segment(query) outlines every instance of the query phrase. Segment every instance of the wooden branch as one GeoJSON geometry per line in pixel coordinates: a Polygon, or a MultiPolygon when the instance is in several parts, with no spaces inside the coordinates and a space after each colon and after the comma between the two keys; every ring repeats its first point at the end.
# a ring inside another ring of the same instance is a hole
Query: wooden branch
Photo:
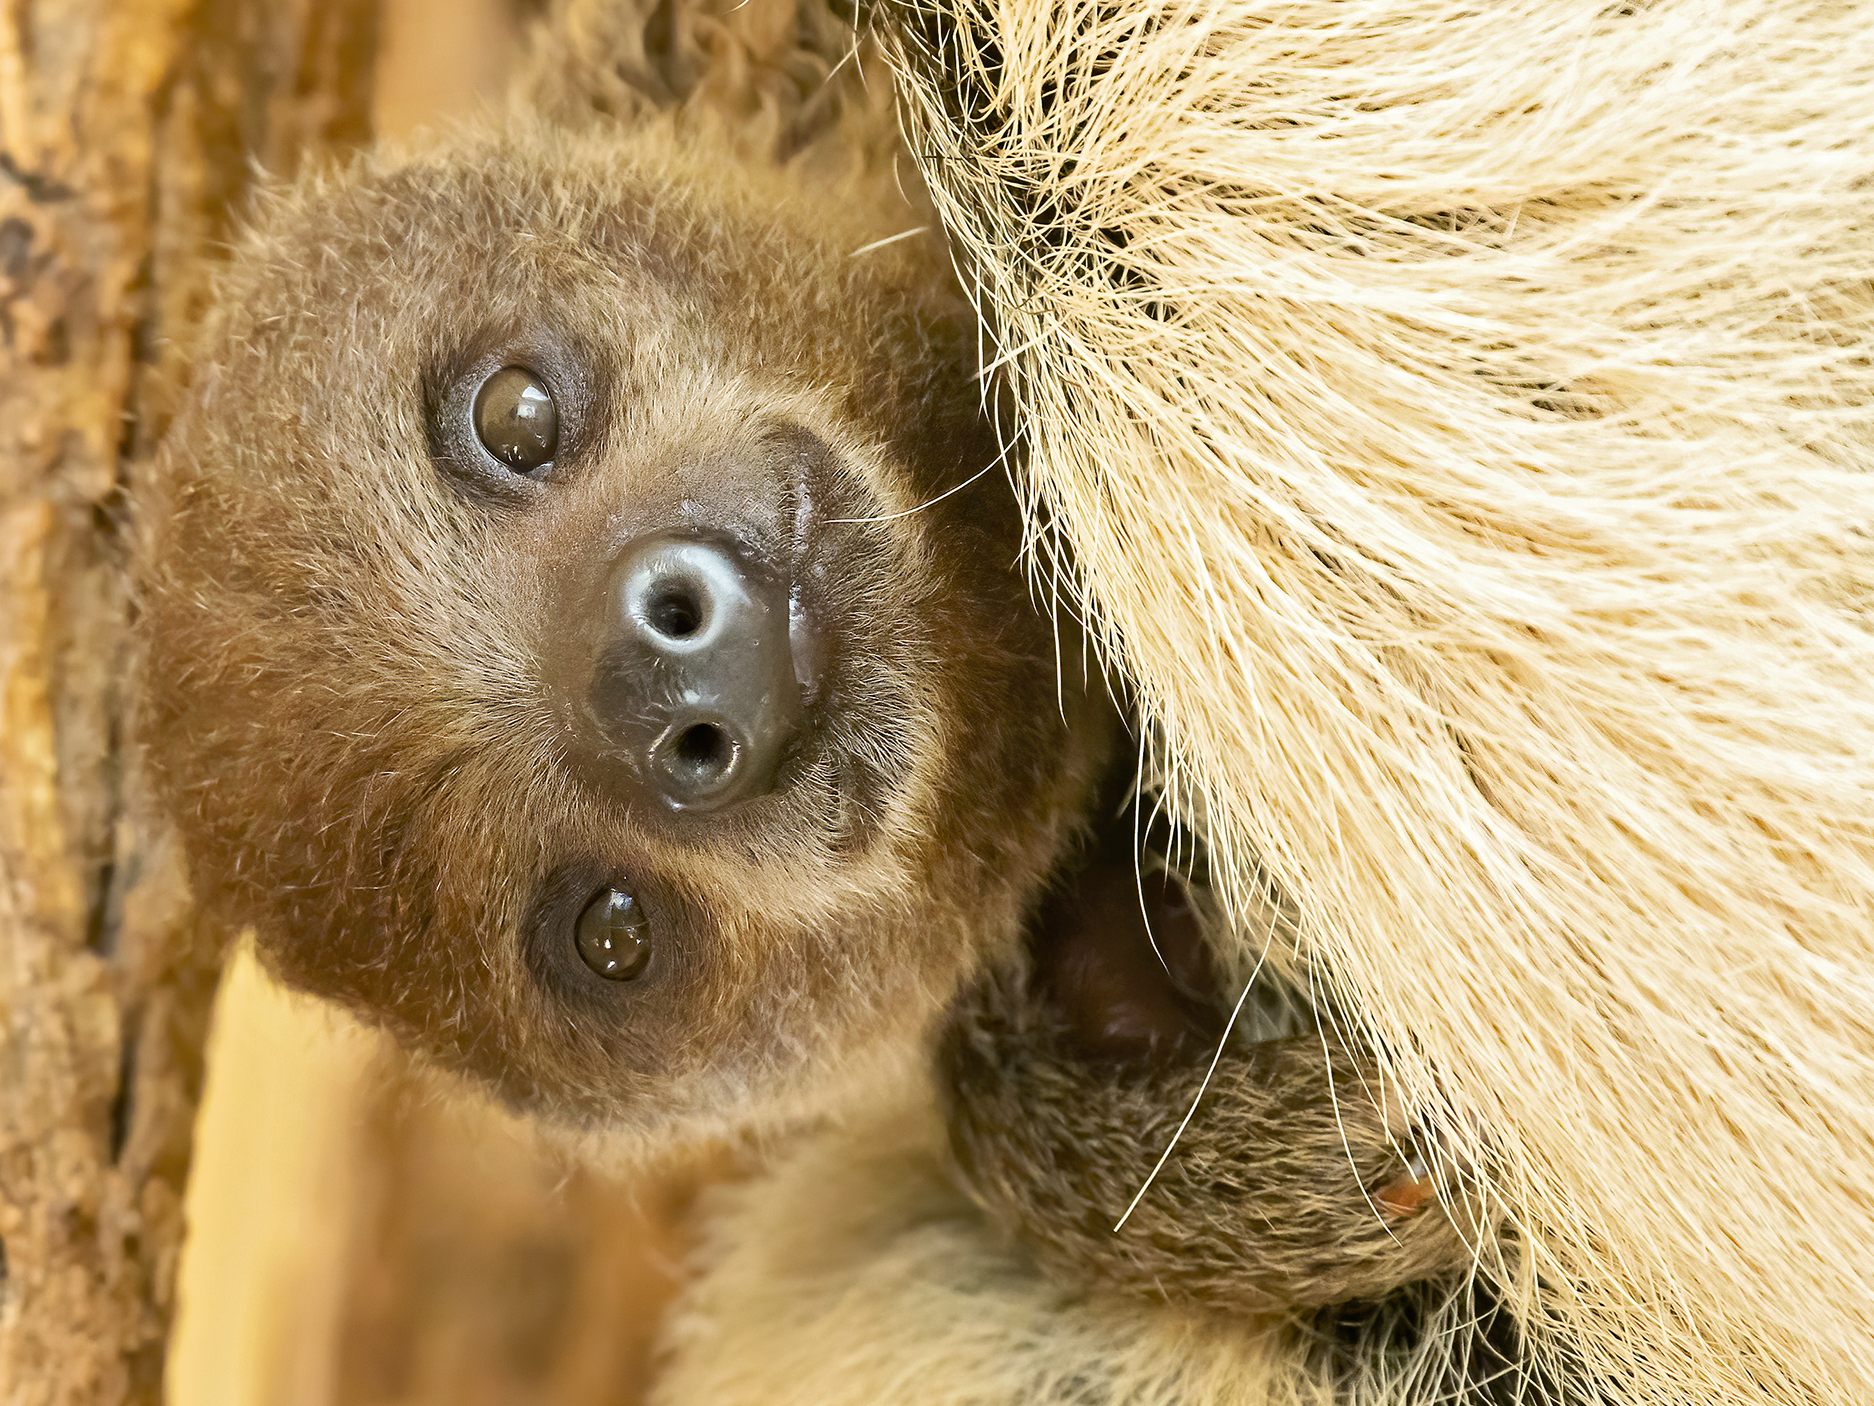
{"type": "Polygon", "coordinates": [[[172,349],[201,306],[209,249],[245,197],[255,161],[281,171],[307,150],[366,138],[378,0],[5,0],[0,5],[0,1399],[13,1406],[158,1402],[206,1022],[218,959],[147,839],[133,832],[134,782],[123,753],[127,602],[122,576],[126,487],[161,429],[181,355],[172,349]]]}

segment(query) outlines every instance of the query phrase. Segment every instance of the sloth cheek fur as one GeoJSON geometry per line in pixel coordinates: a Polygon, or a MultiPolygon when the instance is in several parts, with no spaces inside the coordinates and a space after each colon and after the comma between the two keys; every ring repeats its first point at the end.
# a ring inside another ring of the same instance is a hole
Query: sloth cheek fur
{"type": "Polygon", "coordinates": [[[724,164],[699,151],[691,170],[524,128],[402,165],[362,166],[284,194],[237,250],[211,318],[193,390],[142,503],[140,732],[155,786],[178,822],[200,899],[257,929],[262,956],[288,983],[338,1000],[531,1111],[585,1126],[721,1125],[759,1106],[801,1106],[865,1053],[925,1030],[976,964],[1015,942],[1025,901],[1057,861],[1111,743],[1104,704],[1057,688],[1056,643],[1017,568],[1019,521],[973,381],[974,332],[928,253],[907,245],[854,261],[863,234],[779,191],[723,190],[724,164]]]}

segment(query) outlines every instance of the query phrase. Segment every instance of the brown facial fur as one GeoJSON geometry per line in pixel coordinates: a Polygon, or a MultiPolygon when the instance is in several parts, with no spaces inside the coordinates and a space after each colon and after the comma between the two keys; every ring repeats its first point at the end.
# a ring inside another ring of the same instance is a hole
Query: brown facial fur
{"type": "Polygon", "coordinates": [[[266,960],[290,983],[342,1001],[521,1106],[574,1125],[722,1127],[764,1108],[802,1108],[889,1042],[906,1046],[987,953],[1013,941],[1025,901],[1052,864],[1104,751],[1103,716],[1079,696],[1057,697],[1055,643],[1015,568],[1019,526],[973,381],[974,328],[931,251],[910,241],[855,258],[876,237],[839,189],[794,191],[697,143],[675,157],[656,139],[584,139],[527,124],[433,157],[364,167],[281,196],[236,254],[147,507],[142,563],[144,740],[156,783],[180,821],[200,896],[257,927],[266,960]],[[819,516],[811,596],[831,651],[813,744],[774,793],[730,815],[683,823],[635,811],[574,764],[549,676],[604,543],[694,518],[735,520],[759,547],[791,506],[763,486],[799,474],[819,516]],[[440,421],[464,376],[515,358],[547,371],[561,398],[563,449],[543,481],[505,479],[464,463],[440,421]],[[599,982],[572,955],[571,925],[586,895],[607,883],[630,888],[654,922],[655,960],[636,983],[599,982]]]}

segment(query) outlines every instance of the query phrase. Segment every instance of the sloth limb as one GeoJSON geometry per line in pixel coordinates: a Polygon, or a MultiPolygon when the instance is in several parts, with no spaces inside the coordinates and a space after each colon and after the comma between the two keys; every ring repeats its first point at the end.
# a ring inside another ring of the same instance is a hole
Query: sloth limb
{"type": "Polygon", "coordinates": [[[1471,1241],[1403,1151],[1411,1141],[1403,1116],[1383,1110],[1377,1060],[1322,1031],[1248,1043],[1229,1039],[1199,1099],[1223,1027],[1220,1013],[1191,992],[1210,985],[1195,922],[1160,903],[1148,938],[1128,853],[1115,864],[1109,845],[1105,860],[1042,912],[1030,951],[977,984],[954,1014],[940,1054],[952,1148],[968,1185],[986,1212],[1061,1280],[1231,1311],[1278,1312],[1370,1300],[1470,1263],[1471,1241]],[[1149,1181],[1123,1226],[1115,1224],[1149,1181]]]}

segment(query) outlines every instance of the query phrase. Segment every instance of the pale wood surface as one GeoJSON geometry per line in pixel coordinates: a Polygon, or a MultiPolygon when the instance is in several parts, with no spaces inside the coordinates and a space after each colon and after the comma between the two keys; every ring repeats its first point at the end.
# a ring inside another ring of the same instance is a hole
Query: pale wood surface
{"type": "Polygon", "coordinates": [[[170,340],[187,327],[203,293],[203,249],[224,234],[257,158],[283,169],[303,150],[357,141],[368,133],[376,0],[9,0],[0,7],[0,1247],[0,1400],[11,1406],[100,1406],[157,1400],[174,1280],[203,1033],[216,962],[146,844],[129,839],[133,802],[123,763],[126,600],[122,572],[125,490],[163,422],[170,340]]]}

